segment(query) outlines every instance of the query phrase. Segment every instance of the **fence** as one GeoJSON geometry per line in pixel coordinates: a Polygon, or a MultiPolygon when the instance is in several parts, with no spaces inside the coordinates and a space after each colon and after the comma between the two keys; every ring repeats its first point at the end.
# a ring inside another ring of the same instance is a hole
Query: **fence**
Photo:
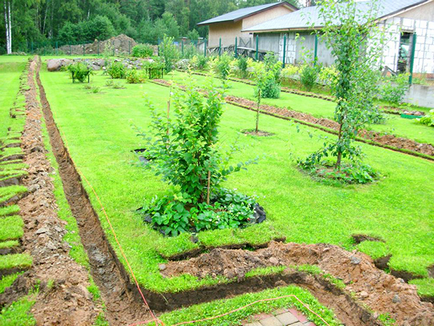
{"type": "Polygon", "coordinates": [[[14,44],[14,52],[23,52],[31,54],[50,55],[78,55],[82,56],[91,55],[100,55],[104,54],[111,55],[120,55],[122,54],[127,55],[131,54],[132,48],[137,44],[133,39],[124,35],[120,35],[104,41],[90,41],[68,42],[63,42],[54,40],[50,40],[39,42],[28,41],[14,44]]]}

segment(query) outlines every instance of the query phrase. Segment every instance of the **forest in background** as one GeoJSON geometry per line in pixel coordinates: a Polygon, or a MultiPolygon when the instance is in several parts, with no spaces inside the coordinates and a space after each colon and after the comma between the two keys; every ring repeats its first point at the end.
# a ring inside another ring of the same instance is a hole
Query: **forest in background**
{"type": "MultiPolygon", "coordinates": [[[[241,8],[275,2],[271,0],[66,0],[2,0],[2,11],[0,29],[0,54],[6,53],[7,47],[8,33],[11,29],[12,51],[25,51],[31,42],[38,43],[51,43],[54,47],[54,41],[63,44],[91,42],[97,39],[104,40],[116,35],[125,34],[133,38],[138,42],[156,44],[165,34],[174,38],[187,37],[193,40],[207,35],[207,27],[197,27],[197,23],[216,16],[241,8]]],[[[289,2],[299,7],[298,0],[290,0],[289,2]]]]}

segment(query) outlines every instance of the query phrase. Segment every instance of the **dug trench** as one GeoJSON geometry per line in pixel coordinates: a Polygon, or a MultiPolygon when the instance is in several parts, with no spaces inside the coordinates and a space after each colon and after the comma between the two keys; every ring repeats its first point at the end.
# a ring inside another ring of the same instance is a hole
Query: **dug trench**
{"type": "MultiPolygon", "coordinates": [[[[166,311],[213,300],[230,297],[248,292],[257,292],[265,289],[292,284],[308,289],[320,302],[334,310],[338,318],[348,326],[381,325],[376,316],[368,307],[367,302],[372,304],[371,308],[381,313],[388,312],[397,317],[399,321],[411,325],[434,325],[434,313],[432,304],[421,302],[416,293],[416,288],[377,269],[369,257],[359,253],[350,253],[338,247],[323,245],[300,245],[276,243],[272,242],[268,247],[253,252],[244,250],[234,250],[217,248],[190,260],[168,262],[161,272],[167,277],[183,273],[190,273],[200,278],[206,275],[224,275],[229,279],[228,283],[214,285],[181,292],[158,293],[143,289],[142,290],[151,308],[156,311],[166,311]],[[295,264],[316,263],[322,268],[334,267],[330,274],[343,279],[350,285],[344,290],[324,277],[289,268],[280,273],[245,278],[246,271],[259,267],[280,264],[289,266],[292,258],[295,264]],[[256,263],[244,268],[250,256],[256,263]],[[236,266],[231,273],[227,266],[236,266]],[[353,290],[356,295],[350,295],[349,289],[353,290]],[[384,302],[383,306],[375,306],[379,302],[384,302]],[[375,296],[379,296],[382,300],[374,300],[375,296]],[[271,252],[270,256],[266,257],[266,252],[271,252]],[[202,265],[207,260],[208,267],[202,265]],[[359,301],[362,297],[369,301],[359,301]],[[328,260],[331,265],[324,265],[328,260]],[[290,248],[300,248],[294,251],[290,248]]],[[[139,294],[134,287],[127,272],[111,247],[102,229],[98,215],[93,208],[72,160],[66,148],[56,125],[39,76],[40,62],[35,76],[39,87],[42,106],[54,154],[58,163],[65,193],[79,227],[81,239],[89,258],[92,274],[101,291],[107,307],[107,317],[111,325],[120,325],[149,319],[149,313],[143,305],[139,294]]]]}

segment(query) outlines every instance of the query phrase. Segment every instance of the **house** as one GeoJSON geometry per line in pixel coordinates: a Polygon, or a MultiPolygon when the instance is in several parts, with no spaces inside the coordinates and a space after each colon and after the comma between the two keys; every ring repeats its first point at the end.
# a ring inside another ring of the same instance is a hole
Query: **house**
{"type": "MultiPolygon", "coordinates": [[[[415,45],[413,73],[426,73],[428,78],[434,78],[434,0],[379,0],[379,9],[375,15],[379,25],[386,25],[391,35],[383,49],[382,60],[384,65],[394,71],[409,71],[412,51],[415,45]]],[[[321,29],[322,23],[317,6],[305,8],[250,27],[243,28],[242,33],[250,33],[254,37],[258,36],[259,49],[278,53],[281,61],[285,56],[285,62],[294,64],[307,60],[303,47],[317,53],[317,61],[327,65],[333,64],[334,59],[324,42],[318,40],[312,32],[313,29],[321,29]]],[[[366,1],[362,1],[357,4],[362,10],[368,6],[366,1]]]]}
{"type": "Polygon", "coordinates": [[[235,38],[238,37],[238,45],[243,45],[252,44],[250,32],[243,32],[242,30],[262,23],[287,14],[299,9],[286,1],[261,5],[252,7],[244,8],[227,13],[199,23],[196,25],[201,26],[209,26],[208,47],[213,48],[219,46],[221,38],[221,47],[228,47],[235,44],[235,38]]]}

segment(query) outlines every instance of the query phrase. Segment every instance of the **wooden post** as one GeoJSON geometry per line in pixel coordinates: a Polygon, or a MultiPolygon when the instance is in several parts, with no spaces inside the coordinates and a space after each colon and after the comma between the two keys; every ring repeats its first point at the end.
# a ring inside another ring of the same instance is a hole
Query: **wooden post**
{"type": "Polygon", "coordinates": [[[207,51],[207,39],[204,39],[204,57],[206,57],[207,51]]]}
{"type": "Polygon", "coordinates": [[[411,53],[410,69],[409,84],[412,85],[413,79],[414,60],[415,54],[416,42],[417,36],[415,32],[413,35],[413,39],[411,53]]]}
{"type": "Polygon", "coordinates": [[[221,38],[219,38],[219,56],[221,56],[221,48],[222,50],[221,42],[221,38]]]}
{"type": "Polygon", "coordinates": [[[236,59],[238,57],[237,48],[237,37],[235,37],[235,44],[234,53],[236,59]]]}
{"type": "Polygon", "coordinates": [[[258,60],[259,58],[258,46],[259,40],[258,35],[256,35],[256,50],[255,59],[258,60]]]}
{"type": "Polygon", "coordinates": [[[315,38],[314,51],[314,66],[316,66],[317,62],[317,54],[318,42],[318,38],[317,34],[315,34],[315,38]]]}
{"type": "Polygon", "coordinates": [[[282,62],[283,64],[283,68],[285,68],[286,54],[286,40],[287,42],[286,34],[284,35],[283,44],[283,57],[282,62]]]}

